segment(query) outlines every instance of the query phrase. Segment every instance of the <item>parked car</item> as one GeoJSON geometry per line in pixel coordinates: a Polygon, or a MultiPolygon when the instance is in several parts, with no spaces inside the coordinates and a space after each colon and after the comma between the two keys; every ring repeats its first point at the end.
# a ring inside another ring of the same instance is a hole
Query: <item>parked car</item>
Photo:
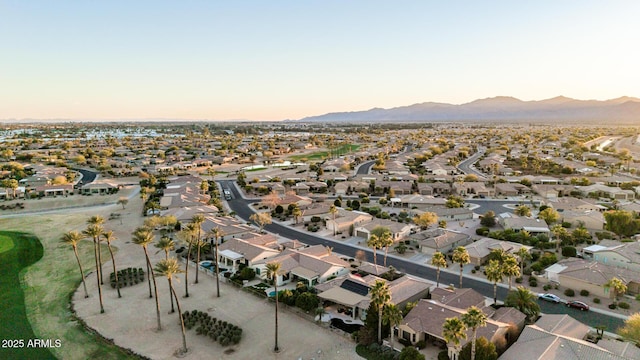
{"type": "Polygon", "coordinates": [[[567,302],[567,306],[570,307],[578,309],[582,311],[588,311],[590,306],[583,302],[574,300],[572,301],[567,302]]]}
{"type": "Polygon", "coordinates": [[[553,294],[547,293],[543,293],[545,294],[539,294],[538,297],[539,299],[548,301],[556,303],[560,303],[561,299],[557,296],[553,294]]]}

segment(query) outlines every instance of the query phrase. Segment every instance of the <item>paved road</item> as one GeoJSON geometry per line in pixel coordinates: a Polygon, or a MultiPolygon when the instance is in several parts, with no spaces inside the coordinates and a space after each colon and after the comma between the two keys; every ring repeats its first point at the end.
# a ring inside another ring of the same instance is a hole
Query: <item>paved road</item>
{"type": "MultiPolygon", "coordinates": [[[[334,252],[348,256],[354,257],[357,250],[364,250],[368,261],[373,261],[373,254],[371,250],[362,248],[317,236],[275,223],[265,226],[265,230],[290,239],[295,239],[310,245],[320,245],[332,246],[334,252]]],[[[593,312],[577,312],[558,304],[540,303],[544,313],[554,313],[563,314],[568,313],[590,326],[607,325],[607,331],[613,331],[623,324],[623,320],[603,314],[597,314],[593,312]]],[[[387,265],[392,265],[399,271],[436,282],[436,269],[403,259],[389,256],[387,260],[387,265]]],[[[233,180],[218,180],[222,187],[231,190],[233,197],[228,203],[230,208],[241,218],[247,221],[253,212],[248,205],[251,201],[244,200],[233,184],[233,180]]],[[[470,287],[488,297],[493,297],[493,285],[489,283],[470,277],[465,277],[463,281],[463,287],[470,287]]],[[[451,271],[441,271],[440,278],[440,284],[459,284],[459,273],[455,272],[458,268],[453,265],[451,271]]],[[[498,286],[497,296],[499,300],[504,300],[508,292],[506,288],[498,286]]],[[[385,252],[379,252],[377,257],[381,263],[385,252]]]]}
{"type": "Polygon", "coordinates": [[[361,164],[358,168],[356,172],[356,175],[364,175],[369,174],[371,168],[375,162],[376,161],[369,161],[361,164]]]}
{"type": "Polygon", "coordinates": [[[92,171],[84,169],[76,168],[77,169],[72,169],[80,172],[83,176],[81,182],[83,184],[87,184],[92,182],[97,178],[98,174],[97,172],[92,171]]]}
{"type": "Polygon", "coordinates": [[[458,169],[466,174],[474,174],[480,177],[486,177],[487,175],[471,167],[472,165],[476,163],[481,156],[484,155],[485,149],[479,148],[477,152],[468,158],[464,160],[458,164],[458,169]]]}
{"type": "Polygon", "coordinates": [[[504,200],[482,199],[465,199],[466,203],[478,205],[479,207],[475,208],[473,211],[478,214],[483,214],[490,210],[494,212],[496,215],[505,212],[513,212],[513,210],[504,205],[512,205],[516,206],[522,204],[526,205],[531,207],[531,199],[521,200],[504,200]]]}

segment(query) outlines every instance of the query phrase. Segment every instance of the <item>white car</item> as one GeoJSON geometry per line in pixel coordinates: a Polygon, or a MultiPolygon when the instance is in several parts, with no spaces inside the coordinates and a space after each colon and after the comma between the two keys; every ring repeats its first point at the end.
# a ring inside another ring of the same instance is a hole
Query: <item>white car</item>
{"type": "Polygon", "coordinates": [[[560,303],[561,301],[561,299],[557,296],[553,294],[547,293],[543,293],[545,294],[539,294],[538,297],[539,299],[548,301],[556,303],[560,303]]]}

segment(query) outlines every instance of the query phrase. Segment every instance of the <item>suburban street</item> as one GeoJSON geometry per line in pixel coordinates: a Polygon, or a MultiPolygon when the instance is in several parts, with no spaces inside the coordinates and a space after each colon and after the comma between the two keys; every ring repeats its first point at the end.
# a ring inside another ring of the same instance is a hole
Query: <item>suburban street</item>
{"type": "MultiPolygon", "coordinates": [[[[367,256],[367,261],[373,261],[373,255],[372,250],[317,236],[275,223],[265,226],[265,230],[286,238],[295,239],[310,245],[319,245],[332,246],[334,252],[348,256],[354,257],[357,250],[363,250],[367,256]]],[[[613,332],[624,324],[622,319],[605,314],[597,313],[593,311],[583,312],[567,308],[561,304],[553,304],[538,300],[542,313],[557,314],[564,314],[569,313],[577,319],[592,327],[603,325],[607,327],[606,331],[613,332]]],[[[387,265],[392,265],[399,271],[436,282],[436,269],[425,265],[416,263],[404,259],[388,256],[387,265]]],[[[223,189],[230,189],[233,199],[228,202],[229,207],[242,219],[250,223],[249,218],[254,212],[249,207],[250,201],[243,199],[234,184],[235,180],[218,180],[223,189]]],[[[464,276],[463,287],[470,287],[488,297],[493,297],[493,284],[472,277],[464,276]]],[[[453,264],[449,269],[441,271],[440,278],[440,284],[452,284],[458,287],[459,281],[459,275],[457,265],[453,264]]],[[[504,300],[508,292],[507,288],[498,286],[497,296],[499,300],[504,300]]],[[[383,256],[377,256],[381,260],[383,256]]]]}

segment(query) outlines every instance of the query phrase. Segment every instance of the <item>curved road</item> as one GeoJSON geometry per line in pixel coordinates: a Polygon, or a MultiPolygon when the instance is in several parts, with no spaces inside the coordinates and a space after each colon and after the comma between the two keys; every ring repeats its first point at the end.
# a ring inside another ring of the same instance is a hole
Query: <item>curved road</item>
{"type": "Polygon", "coordinates": [[[485,150],[480,148],[479,148],[477,152],[468,158],[459,163],[457,167],[459,170],[466,174],[473,174],[483,178],[487,175],[479,171],[474,168],[471,168],[472,165],[476,163],[481,156],[484,155],[485,150]]]}
{"type": "MultiPolygon", "coordinates": [[[[302,232],[279,224],[275,223],[265,226],[265,230],[290,239],[295,239],[310,245],[321,245],[332,246],[334,251],[347,256],[354,257],[357,250],[363,250],[367,256],[368,260],[372,261],[373,255],[371,250],[362,248],[302,232]]],[[[579,320],[592,327],[603,325],[607,326],[607,331],[612,332],[623,324],[623,320],[604,314],[596,313],[592,311],[586,312],[574,311],[558,304],[553,304],[539,301],[543,313],[570,314],[579,320]]],[[[436,269],[425,265],[416,263],[400,258],[389,256],[386,263],[393,266],[401,272],[407,273],[418,277],[435,281],[436,277],[436,269]]],[[[253,201],[243,199],[234,184],[234,180],[218,180],[223,189],[230,189],[234,198],[228,201],[229,207],[242,219],[249,222],[249,218],[254,212],[247,206],[253,201]]],[[[463,286],[470,287],[488,297],[493,298],[493,285],[475,278],[465,276],[463,280],[463,286]]],[[[459,273],[452,271],[441,271],[439,283],[459,285],[459,273]]],[[[497,299],[504,300],[509,290],[505,287],[498,286],[497,299]]],[[[455,263],[451,268],[458,269],[455,263]]]]}

